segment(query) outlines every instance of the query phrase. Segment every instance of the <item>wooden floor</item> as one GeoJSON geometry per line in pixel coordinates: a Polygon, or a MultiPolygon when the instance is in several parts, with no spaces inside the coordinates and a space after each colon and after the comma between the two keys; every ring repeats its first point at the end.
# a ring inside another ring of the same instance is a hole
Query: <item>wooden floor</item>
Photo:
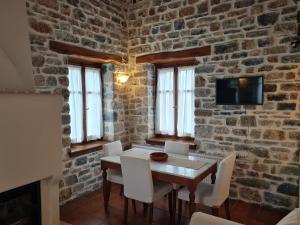
{"type": "MultiPolygon", "coordinates": [[[[68,222],[74,225],[122,225],[123,199],[119,194],[120,187],[113,184],[109,205],[109,213],[105,215],[103,203],[102,191],[93,192],[88,194],[68,203],[61,208],[61,217],[63,221],[68,222]]],[[[230,209],[232,220],[238,222],[248,225],[275,225],[280,219],[286,215],[286,213],[280,211],[263,208],[256,205],[249,204],[239,201],[230,200],[230,209]]],[[[168,200],[165,198],[155,204],[153,225],[165,225],[169,224],[169,215],[167,205],[168,200]]],[[[130,203],[129,206],[128,225],[136,225],[147,224],[143,214],[143,209],[142,204],[137,203],[137,214],[134,214],[130,203]]],[[[210,210],[201,206],[197,206],[197,211],[208,213],[210,213],[210,210]]],[[[182,220],[181,225],[188,225],[189,221],[185,216],[182,220]]],[[[221,210],[221,217],[225,217],[224,207],[221,210]]],[[[187,212],[187,208],[185,205],[185,215],[187,212]]]]}

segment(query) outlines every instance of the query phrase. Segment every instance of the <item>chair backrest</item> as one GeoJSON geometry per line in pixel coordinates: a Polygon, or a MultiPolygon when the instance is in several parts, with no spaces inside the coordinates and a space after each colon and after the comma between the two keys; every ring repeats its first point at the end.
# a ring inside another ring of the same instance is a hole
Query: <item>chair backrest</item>
{"type": "Polygon", "coordinates": [[[218,170],[216,176],[216,182],[215,182],[213,191],[212,196],[212,200],[213,206],[217,206],[218,207],[228,198],[229,194],[231,180],[234,166],[236,157],[236,153],[234,152],[232,153],[231,153],[219,163],[218,170]]]}
{"type": "Polygon", "coordinates": [[[210,225],[243,225],[238,223],[223,219],[224,218],[217,217],[204,213],[199,212],[195,212],[192,216],[190,223],[190,225],[210,225]]]}
{"type": "Polygon", "coordinates": [[[148,159],[132,157],[132,156],[121,155],[120,158],[121,162],[121,166],[123,177],[124,191],[124,195],[128,198],[136,200],[141,202],[148,203],[153,203],[153,198],[154,192],[152,176],[150,165],[150,160],[148,159]]]}
{"type": "Polygon", "coordinates": [[[115,141],[111,143],[105,144],[103,147],[104,152],[104,156],[108,156],[121,155],[123,153],[121,141],[119,140],[117,141],[115,141]]]}
{"type": "Polygon", "coordinates": [[[166,141],[165,143],[164,152],[169,153],[177,154],[182,155],[188,155],[189,153],[189,145],[187,143],[172,141],[166,141]]]}

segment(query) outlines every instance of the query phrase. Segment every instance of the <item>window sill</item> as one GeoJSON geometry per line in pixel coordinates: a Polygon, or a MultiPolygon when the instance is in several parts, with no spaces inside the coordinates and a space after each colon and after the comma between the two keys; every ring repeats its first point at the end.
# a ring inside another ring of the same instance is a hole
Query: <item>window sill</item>
{"type": "Polygon", "coordinates": [[[102,150],[104,145],[110,142],[109,141],[99,140],[101,141],[90,142],[92,143],[80,144],[72,146],[71,147],[70,152],[69,150],[69,155],[71,158],[80,156],[86,154],[102,150]]]}
{"type": "Polygon", "coordinates": [[[158,145],[163,146],[165,145],[165,141],[169,140],[174,141],[180,141],[189,144],[190,149],[196,149],[197,147],[198,146],[194,143],[194,139],[189,137],[185,137],[163,136],[157,135],[157,136],[147,139],[146,138],[146,143],[152,145],[158,145]]]}

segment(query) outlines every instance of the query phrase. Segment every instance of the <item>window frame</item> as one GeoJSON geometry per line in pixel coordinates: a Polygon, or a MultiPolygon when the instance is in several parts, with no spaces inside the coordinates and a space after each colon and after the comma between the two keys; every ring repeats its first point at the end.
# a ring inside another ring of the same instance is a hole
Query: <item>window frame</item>
{"type": "MultiPolygon", "coordinates": [[[[101,70],[102,64],[95,62],[91,62],[83,60],[77,59],[69,59],[68,64],[68,65],[73,66],[77,66],[81,68],[82,92],[82,98],[83,102],[82,106],[83,118],[83,141],[78,143],[71,143],[71,148],[77,147],[79,146],[92,144],[96,142],[103,141],[103,135],[101,139],[89,140],[88,142],[87,138],[87,134],[86,105],[86,86],[85,82],[86,72],[85,74],[86,68],[100,69],[99,70],[99,74],[101,82],[100,92],[102,93],[101,100],[103,104],[103,81],[101,73],[101,70]]],[[[104,106],[102,103],[102,121],[104,121],[104,106]]],[[[104,122],[102,126],[104,132],[104,122]]]]}
{"type": "Polygon", "coordinates": [[[161,138],[171,139],[178,140],[190,141],[194,141],[195,138],[190,136],[183,136],[179,137],[178,134],[177,124],[178,120],[178,68],[181,67],[189,67],[196,66],[196,62],[192,61],[194,62],[180,63],[181,64],[174,63],[156,64],[155,67],[155,78],[156,76],[155,85],[155,105],[157,100],[158,71],[160,69],[173,68],[174,70],[174,80],[173,78],[174,91],[174,135],[161,134],[157,133],[156,132],[156,106],[155,109],[154,115],[155,117],[154,122],[154,126],[155,136],[161,138]]]}

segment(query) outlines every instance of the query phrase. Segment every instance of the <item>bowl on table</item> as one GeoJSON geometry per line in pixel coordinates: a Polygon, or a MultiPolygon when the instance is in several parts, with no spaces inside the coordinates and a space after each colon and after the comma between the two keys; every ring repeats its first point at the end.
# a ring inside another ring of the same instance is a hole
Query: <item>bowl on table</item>
{"type": "Polygon", "coordinates": [[[167,153],[159,152],[154,152],[150,154],[150,156],[151,160],[155,161],[162,162],[166,161],[168,159],[168,155],[167,153]]]}

